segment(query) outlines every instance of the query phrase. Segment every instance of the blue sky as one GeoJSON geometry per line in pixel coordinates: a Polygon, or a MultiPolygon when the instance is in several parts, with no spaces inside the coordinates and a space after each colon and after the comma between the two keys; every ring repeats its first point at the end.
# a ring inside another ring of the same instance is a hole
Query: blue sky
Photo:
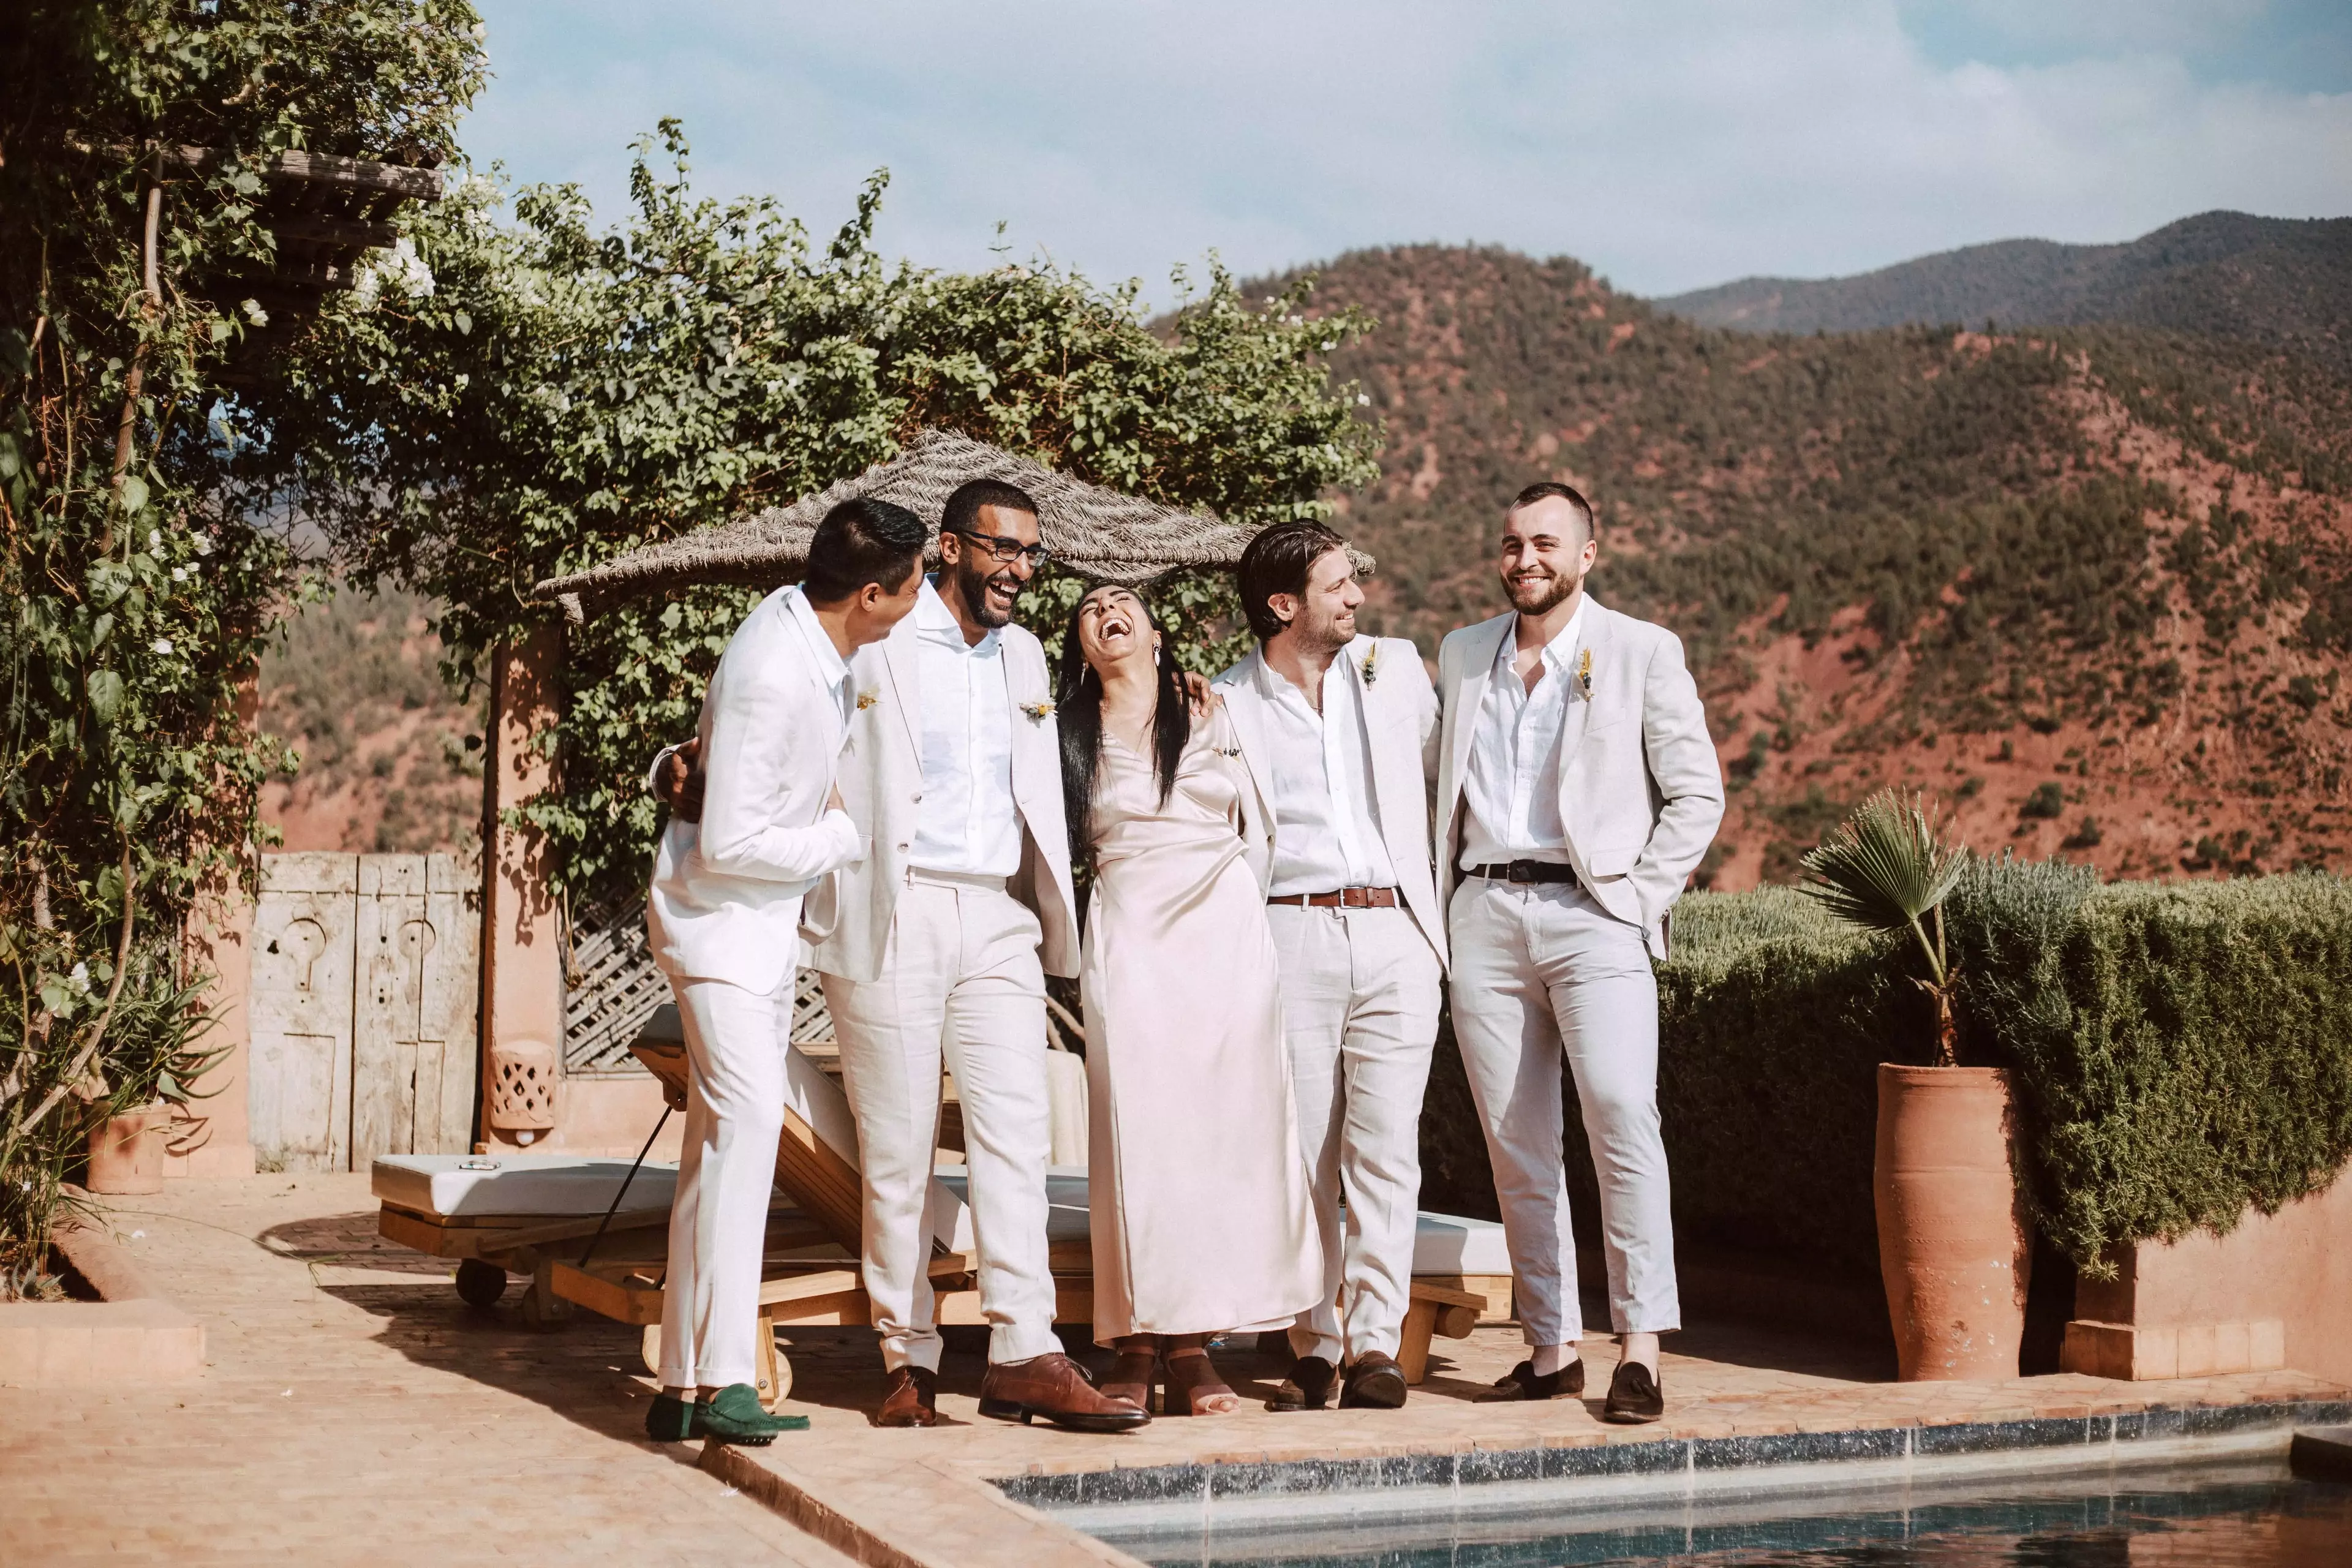
{"type": "Polygon", "coordinates": [[[1138,275],[1164,304],[1170,267],[1218,252],[1237,272],[1260,273],[1371,244],[1472,241],[1579,257],[1632,291],[1664,294],[1753,273],[1837,276],[1964,244],[2021,236],[2111,242],[2214,206],[2296,217],[2352,216],[2352,5],[2341,0],[1635,0],[1601,4],[1032,0],[479,0],[496,77],[467,125],[468,152],[523,180],[575,180],[610,217],[625,199],[626,143],[666,114],[686,121],[698,184],[714,194],[771,193],[822,235],[839,224],[869,171],[891,169],[880,232],[885,248],[935,266],[984,267],[993,244],[1048,255],[1106,282],[1138,275]]]}

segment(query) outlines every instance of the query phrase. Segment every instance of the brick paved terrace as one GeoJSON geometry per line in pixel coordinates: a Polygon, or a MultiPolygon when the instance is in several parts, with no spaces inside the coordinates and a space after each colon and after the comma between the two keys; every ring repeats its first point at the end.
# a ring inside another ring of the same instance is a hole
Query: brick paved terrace
{"type": "MultiPolygon", "coordinates": [[[[449,1284],[450,1266],[381,1241],[364,1175],[276,1176],[173,1185],[160,1197],[116,1200],[114,1226],[163,1290],[206,1323],[210,1366],[194,1384],[107,1392],[0,1390],[0,1563],[293,1561],[306,1563],[845,1563],[831,1542],[874,1563],[1030,1567],[1128,1561],[1055,1521],[1006,1500],[992,1479],[1107,1469],[1496,1451],[2135,1413],[2144,1408],[2334,1398],[2339,1391],[2294,1372],[2137,1384],[2063,1374],[1987,1384],[1892,1384],[1877,1347],[1704,1323],[1667,1341],[1668,1420],[1651,1427],[1609,1427],[1596,1415],[1615,1353],[1605,1338],[1588,1340],[1589,1399],[1534,1405],[1474,1406],[1470,1397],[1521,1354],[1515,1329],[1482,1328],[1468,1341],[1439,1341],[1430,1377],[1403,1413],[1341,1412],[1161,1420],[1132,1436],[1087,1436],[988,1422],[975,1414],[981,1356],[958,1348],[944,1367],[940,1430],[885,1433],[867,1425],[880,1374],[867,1331],[793,1330],[794,1404],[814,1425],[770,1448],[709,1455],[646,1444],[639,1428],[649,1389],[635,1331],[582,1313],[556,1333],[532,1333],[516,1317],[517,1289],[488,1314],[465,1308],[449,1284]]],[[[1268,1394],[1280,1364],[1234,1353],[1222,1363],[1245,1395],[1268,1394]]]]}

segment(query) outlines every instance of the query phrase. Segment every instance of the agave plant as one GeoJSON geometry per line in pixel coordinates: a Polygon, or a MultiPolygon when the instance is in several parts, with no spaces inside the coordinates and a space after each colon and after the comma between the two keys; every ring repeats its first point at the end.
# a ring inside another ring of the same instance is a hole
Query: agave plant
{"type": "Polygon", "coordinates": [[[1833,916],[1874,931],[1913,934],[1927,962],[1930,978],[1914,980],[1934,998],[1937,1019],[1937,1066],[1957,1066],[1958,1033],[1953,1004],[1956,975],[1947,958],[1941,905],[1961,876],[1970,858],[1967,846],[1940,836],[1937,811],[1919,795],[1906,800],[1890,788],[1869,797],[1801,862],[1809,877],[1803,889],[1820,900],[1833,916]]]}

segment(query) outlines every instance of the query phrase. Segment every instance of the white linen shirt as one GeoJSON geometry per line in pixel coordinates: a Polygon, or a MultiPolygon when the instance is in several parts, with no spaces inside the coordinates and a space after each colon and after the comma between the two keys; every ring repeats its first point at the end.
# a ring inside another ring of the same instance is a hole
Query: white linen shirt
{"type": "Polygon", "coordinates": [[[1541,676],[1530,692],[1516,670],[1516,627],[1501,642],[1473,737],[1464,791],[1466,807],[1460,862],[1465,868],[1524,859],[1566,863],[1569,858],[1560,806],[1560,744],[1587,601],[1581,598],[1567,626],[1545,646],[1540,656],[1541,676]]]}
{"type": "Polygon", "coordinates": [[[1369,739],[1354,679],[1343,666],[1344,649],[1325,669],[1319,716],[1301,690],[1261,657],[1255,677],[1267,705],[1271,811],[1274,818],[1269,897],[1327,893],[1349,887],[1395,887],[1397,878],[1375,813],[1369,739]]]}
{"type": "Polygon", "coordinates": [[[920,700],[921,792],[908,864],[919,868],[955,874],[1011,877],[1021,867],[1021,828],[1013,790],[1013,721],[999,632],[992,629],[968,646],[961,628],[928,578],[914,610],[920,700]]]}

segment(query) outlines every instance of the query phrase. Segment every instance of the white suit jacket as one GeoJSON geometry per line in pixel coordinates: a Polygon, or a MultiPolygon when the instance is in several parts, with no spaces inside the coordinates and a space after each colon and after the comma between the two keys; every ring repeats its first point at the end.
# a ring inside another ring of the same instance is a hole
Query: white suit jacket
{"type": "MultiPolygon", "coordinates": [[[[1590,894],[1614,916],[1640,926],[1654,956],[1665,956],[1664,918],[1712,840],[1726,807],[1719,761],[1678,638],[1664,628],[1588,602],[1571,670],[1589,650],[1591,690],[1570,689],[1562,741],[1559,804],[1570,862],[1590,894]]],[[[1450,634],[1441,646],[1438,687],[1443,704],[1437,809],[1440,889],[1450,901],[1462,837],[1464,788],[1475,731],[1502,641],[1513,635],[1517,615],[1507,614],[1450,634]]]]}
{"type": "MultiPolygon", "coordinates": [[[[1421,656],[1409,640],[1358,636],[1334,658],[1346,669],[1333,672],[1354,682],[1367,732],[1376,813],[1405,905],[1443,966],[1447,961],[1444,924],[1431,861],[1428,774],[1439,729],[1439,706],[1421,656]],[[1375,674],[1368,683],[1363,671],[1370,658],[1375,674]]],[[[1273,765],[1266,702],[1256,683],[1264,662],[1262,648],[1255,648],[1212,682],[1231,716],[1254,796],[1244,813],[1244,834],[1253,838],[1251,859],[1263,885],[1271,858],[1273,765]]]]}
{"type": "MultiPolygon", "coordinates": [[[[810,898],[805,921],[817,971],[866,983],[879,978],[917,826],[922,775],[917,617],[909,614],[883,641],[860,649],[850,663],[856,703],[839,771],[839,788],[858,832],[871,842],[871,851],[810,898]]],[[[1044,649],[1034,635],[1015,624],[1001,629],[1002,663],[1012,702],[1013,790],[1023,831],[1022,862],[1009,889],[1038,915],[1042,928],[1041,960],[1046,973],[1066,976],[1077,973],[1079,945],[1063,804],[1058,735],[1044,649]]]]}
{"type": "Polygon", "coordinates": [[[699,824],[671,820],[657,847],[646,912],[651,950],[658,966],[674,978],[720,980],[764,995],[793,973],[804,894],[861,852],[858,832],[847,814],[824,809],[845,731],[839,700],[810,637],[823,636],[794,586],[778,590],[755,607],[731,639],[707,691],[698,724],[707,794],[699,824]]]}

